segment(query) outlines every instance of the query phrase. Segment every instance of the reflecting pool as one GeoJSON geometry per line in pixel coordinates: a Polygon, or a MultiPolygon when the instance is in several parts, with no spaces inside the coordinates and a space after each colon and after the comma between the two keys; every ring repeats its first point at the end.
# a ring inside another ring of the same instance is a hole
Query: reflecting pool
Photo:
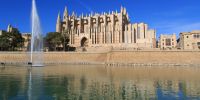
{"type": "Polygon", "coordinates": [[[66,65],[60,66],[34,67],[30,69],[26,67],[22,67],[6,66],[6,68],[0,68],[0,100],[145,100],[152,100],[156,99],[159,100],[172,100],[177,99],[181,100],[186,99],[200,99],[200,68],[196,67],[132,67],[112,67],[100,66],[92,65],[94,66],[66,65]]]}

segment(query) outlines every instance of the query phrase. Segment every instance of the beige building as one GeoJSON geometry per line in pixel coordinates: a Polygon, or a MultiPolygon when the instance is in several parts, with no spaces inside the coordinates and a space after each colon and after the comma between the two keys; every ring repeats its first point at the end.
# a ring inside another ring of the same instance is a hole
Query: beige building
{"type": "Polygon", "coordinates": [[[56,27],[56,32],[59,32],[64,34],[68,34],[70,38],[70,43],[69,41],[70,46],[77,47],[103,47],[107,46],[116,47],[124,47],[145,48],[152,48],[156,47],[156,31],[152,29],[150,30],[148,29],[148,25],[144,23],[138,23],[132,24],[130,21],[128,13],[125,8],[121,7],[121,11],[119,13],[118,11],[106,13],[105,12],[100,14],[96,13],[92,13],[88,15],[84,16],[85,15],[77,16],[73,11],[72,15],[69,15],[66,7],[64,12],[63,19],[62,20],[60,14],[58,14],[57,22],[56,27]]]}
{"type": "Polygon", "coordinates": [[[4,31],[5,32],[11,32],[17,28],[12,27],[10,24],[7,26],[7,31],[3,30],[0,30],[0,35],[2,35],[4,31]]]}
{"type": "Polygon", "coordinates": [[[9,24],[7,28],[7,32],[11,32],[15,30],[19,30],[16,28],[15,28],[9,24]]]}
{"type": "Polygon", "coordinates": [[[200,31],[193,31],[191,32],[184,32],[180,33],[180,40],[179,43],[180,41],[179,45],[180,43],[180,48],[186,50],[199,50],[200,48],[200,31]]]}
{"type": "Polygon", "coordinates": [[[30,46],[31,38],[31,33],[22,33],[22,37],[24,38],[24,44],[23,51],[28,51],[30,46]]]}
{"type": "Polygon", "coordinates": [[[5,32],[4,30],[0,30],[0,35],[4,34],[2,33],[5,32]]]}
{"type": "Polygon", "coordinates": [[[2,33],[5,32],[12,32],[14,30],[18,30],[18,29],[13,27],[9,24],[7,27],[7,31],[5,30],[0,30],[0,35],[4,34],[2,33]]]}
{"type": "Polygon", "coordinates": [[[176,35],[175,34],[171,35],[165,35],[161,34],[159,42],[159,47],[162,49],[172,49],[177,47],[176,35]]]}

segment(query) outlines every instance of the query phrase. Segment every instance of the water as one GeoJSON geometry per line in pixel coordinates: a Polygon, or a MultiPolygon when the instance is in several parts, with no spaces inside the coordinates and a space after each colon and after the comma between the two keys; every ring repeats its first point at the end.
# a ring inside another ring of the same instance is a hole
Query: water
{"type": "Polygon", "coordinates": [[[36,4],[35,0],[32,0],[32,18],[31,16],[32,22],[32,30],[31,45],[31,58],[30,62],[32,62],[32,65],[35,66],[42,66],[43,64],[43,42],[42,33],[39,17],[37,11],[36,4]]]}
{"type": "Polygon", "coordinates": [[[116,67],[94,66],[62,65],[64,66],[55,66],[37,67],[33,67],[30,71],[25,67],[8,67],[0,69],[0,100],[90,100],[142,100],[146,99],[155,100],[153,99],[162,100],[172,100],[176,99],[183,100],[200,99],[200,68],[190,67],[177,67],[171,68],[151,67],[116,67]]]}

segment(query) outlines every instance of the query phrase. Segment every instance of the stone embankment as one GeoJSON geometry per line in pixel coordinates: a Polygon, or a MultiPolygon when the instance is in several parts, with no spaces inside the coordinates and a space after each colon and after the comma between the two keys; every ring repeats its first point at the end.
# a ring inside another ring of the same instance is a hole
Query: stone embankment
{"type": "MultiPolygon", "coordinates": [[[[135,50],[129,51],[125,50],[112,50],[114,51],[104,52],[45,52],[44,55],[44,64],[95,64],[103,64],[111,66],[121,66],[125,65],[132,66],[153,66],[157,65],[160,66],[167,65],[171,66],[196,65],[200,65],[200,51],[162,51],[158,50],[154,51],[148,50],[135,50]]],[[[10,64],[22,64],[26,65],[30,61],[30,57],[29,53],[23,52],[0,52],[0,61],[1,63],[10,64]]]]}

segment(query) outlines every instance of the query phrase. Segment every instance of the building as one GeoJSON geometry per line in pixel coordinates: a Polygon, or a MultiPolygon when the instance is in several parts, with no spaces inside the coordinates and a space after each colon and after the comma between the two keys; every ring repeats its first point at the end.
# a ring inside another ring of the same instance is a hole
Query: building
{"type": "Polygon", "coordinates": [[[18,32],[18,29],[13,27],[9,24],[7,28],[7,31],[3,30],[0,30],[0,35],[1,35],[5,32],[11,32],[17,30],[18,32]]]}
{"type": "Polygon", "coordinates": [[[3,33],[3,30],[0,30],[0,35],[4,34],[3,33]]]}
{"type": "MultiPolygon", "coordinates": [[[[31,33],[23,33],[21,34],[24,39],[24,43],[23,47],[18,49],[18,50],[27,51],[28,51],[28,50],[30,46],[29,47],[31,38],[31,33]]],[[[13,27],[13,26],[9,24],[7,28],[7,31],[2,31],[4,30],[1,31],[0,29],[0,35],[4,32],[12,32],[16,31],[14,32],[19,31],[18,29],[13,27]]]]}
{"type": "Polygon", "coordinates": [[[70,39],[69,45],[73,47],[104,47],[108,46],[115,47],[124,47],[145,48],[151,48],[155,47],[156,43],[156,31],[151,29],[151,30],[148,29],[148,25],[144,23],[138,23],[132,24],[130,21],[128,13],[125,8],[121,7],[121,8],[120,12],[116,11],[108,12],[110,13],[105,13],[105,12],[100,14],[96,13],[92,13],[88,15],[84,16],[85,15],[77,16],[73,11],[72,15],[69,15],[66,7],[63,15],[63,19],[61,18],[60,13],[58,15],[56,27],[56,31],[65,35],[68,34],[70,39]]]}
{"type": "Polygon", "coordinates": [[[185,32],[180,33],[180,48],[184,50],[197,50],[198,49],[199,51],[200,47],[200,29],[199,31],[185,32]]]}
{"type": "Polygon", "coordinates": [[[7,31],[3,30],[0,30],[0,35],[1,35],[5,32],[11,32],[15,30],[19,31],[18,30],[18,29],[13,27],[9,24],[7,28],[7,31]]]}
{"type": "Polygon", "coordinates": [[[175,34],[171,35],[165,35],[161,34],[159,42],[159,47],[162,49],[172,49],[177,47],[176,35],[175,34]]]}
{"type": "Polygon", "coordinates": [[[152,43],[153,48],[156,48],[157,47],[156,38],[156,31],[154,29],[150,29],[149,31],[148,29],[148,34],[151,36],[148,36],[152,38],[149,38],[150,43],[152,43]]]}
{"type": "Polygon", "coordinates": [[[23,51],[28,51],[30,47],[31,41],[31,33],[22,33],[22,37],[24,38],[24,44],[23,51]]]}
{"type": "Polygon", "coordinates": [[[17,30],[19,29],[15,28],[9,24],[7,28],[7,32],[11,32],[16,30],[19,31],[17,30]]]}
{"type": "Polygon", "coordinates": [[[0,35],[1,35],[5,32],[7,31],[1,30],[0,31],[0,35]]]}

